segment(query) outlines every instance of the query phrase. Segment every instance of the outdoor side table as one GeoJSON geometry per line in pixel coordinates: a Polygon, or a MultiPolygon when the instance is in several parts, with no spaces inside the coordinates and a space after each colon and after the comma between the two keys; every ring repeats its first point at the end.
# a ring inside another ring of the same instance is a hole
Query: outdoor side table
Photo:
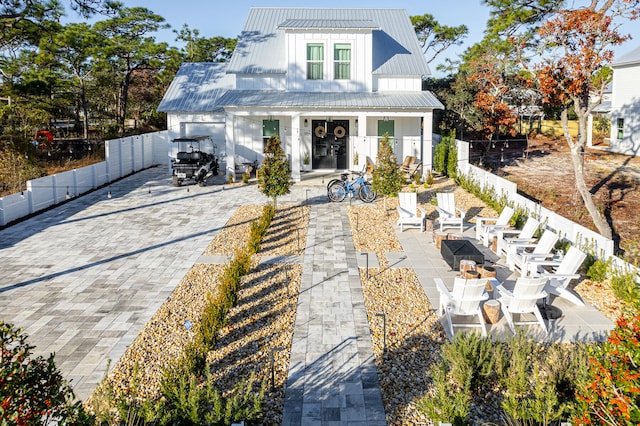
{"type": "Polygon", "coordinates": [[[481,265],[484,264],[484,255],[468,240],[443,240],[441,243],[441,254],[444,259],[450,266],[453,270],[459,270],[459,265],[461,260],[471,260],[481,265]]]}

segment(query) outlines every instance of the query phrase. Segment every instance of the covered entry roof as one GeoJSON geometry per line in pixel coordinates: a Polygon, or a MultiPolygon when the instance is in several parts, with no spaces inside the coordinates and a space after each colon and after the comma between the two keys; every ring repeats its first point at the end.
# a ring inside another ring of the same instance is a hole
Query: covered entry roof
{"type": "Polygon", "coordinates": [[[247,90],[230,90],[218,99],[217,104],[223,107],[278,107],[313,108],[317,107],[363,109],[444,109],[442,103],[430,92],[329,92],[325,93],[317,92],[294,92],[247,90]]]}

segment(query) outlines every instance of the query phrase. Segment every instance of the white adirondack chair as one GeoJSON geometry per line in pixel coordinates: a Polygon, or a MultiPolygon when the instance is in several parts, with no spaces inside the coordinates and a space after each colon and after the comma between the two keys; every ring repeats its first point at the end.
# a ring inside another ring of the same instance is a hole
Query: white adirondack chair
{"type": "Polygon", "coordinates": [[[398,194],[399,200],[399,206],[397,207],[399,218],[397,223],[400,227],[402,233],[405,226],[419,226],[422,232],[424,232],[426,217],[426,210],[417,205],[417,194],[414,192],[402,192],[398,194]]]}
{"type": "Polygon", "coordinates": [[[438,220],[441,232],[444,228],[459,227],[461,233],[463,231],[463,227],[466,211],[455,206],[455,196],[453,192],[447,193],[437,193],[437,204],[436,208],[439,216],[438,220]]]}
{"type": "Polygon", "coordinates": [[[519,277],[516,281],[513,289],[511,292],[502,285],[495,287],[498,292],[502,311],[512,332],[515,334],[515,325],[522,325],[539,324],[546,334],[547,328],[537,304],[538,299],[543,299],[548,295],[544,289],[548,279],[547,277],[519,277]],[[522,314],[534,314],[536,321],[523,320],[522,314]],[[520,317],[518,321],[514,320],[513,314],[518,314],[520,317]]]}
{"type": "Polygon", "coordinates": [[[558,235],[554,232],[547,229],[543,233],[537,243],[527,244],[521,244],[512,246],[512,251],[507,254],[506,258],[509,269],[518,272],[522,275],[526,276],[528,272],[528,267],[527,263],[531,261],[542,261],[547,260],[553,257],[552,253],[554,246],[558,239],[558,235]]]}
{"type": "Polygon", "coordinates": [[[499,256],[506,256],[509,251],[511,251],[510,246],[518,244],[525,244],[534,242],[533,236],[540,225],[539,221],[532,217],[529,217],[521,230],[500,229],[496,231],[497,239],[497,249],[496,254],[499,256]]]}
{"type": "Polygon", "coordinates": [[[480,327],[483,335],[487,335],[486,327],[481,308],[481,302],[488,299],[488,295],[485,290],[486,279],[468,279],[457,277],[454,280],[454,286],[452,291],[448,290],[441,278],[434,278],[435,283],[440,296],[439,307],[440,315],[446,315],[448,325],[451,338],[454,336],[454,327],[480,327]],[[479,323],[454,323],[451,315],[460,316],[477,316],[479,323]]]}
{"type": "Polygon", "coordinates": [[[586,304],[579,295],[572,289],[568,287],[572,280],[580,278],[580,275],[576,273],[586,258],[586,254],[572,245],[565,256],[559,261],[532,261],[528,262],[528,270],[530,275],[544,276],[548,278],[548,282],[545,290],[550,294],[563,298],[578,306],[583,306],[586,304]],[[554,272],[549,272],[544,267],[552,267],[554,272]]]}
{"type": "Polygon", "coordinates": [[[489,246],[491,237],[495,236],[497,231],[507,229],[509,228],[509,221],[515,212],[510,206],[505,206],[498,218],[494,218],[477,216],[475,217],[476,223],[476,238],[478,242],[482,242],[485,247],[489,246]]]}

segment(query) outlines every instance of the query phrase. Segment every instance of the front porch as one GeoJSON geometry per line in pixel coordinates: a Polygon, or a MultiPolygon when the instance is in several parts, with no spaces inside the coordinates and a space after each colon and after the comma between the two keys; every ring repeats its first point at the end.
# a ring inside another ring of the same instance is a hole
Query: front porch
{"type": "Polygon", "coordinates": [[[422,128],[431,129],[431,114],[406,113],[387,116],[362,114],[352,115],[281,114],[264,116],[256,115],[241,115],[227,116],[227,123],[233,122],[233,126],[227,126],[226,151],[226,174],[244,171],[243,165],[254,163],[261,164],[264,157],[263,150],[267,139],[277,133],[280,137],[291,168],[293,182],[301,182],[303,172],[316,171],[362,171],[368,162],[377,162],[379,144],[384,134],[388,134],[399,165],[407,155],[416,157],[425,164],[424,170],[431,170],[433,153],[433,135],[429,132],[423,133],[422,128]]]}

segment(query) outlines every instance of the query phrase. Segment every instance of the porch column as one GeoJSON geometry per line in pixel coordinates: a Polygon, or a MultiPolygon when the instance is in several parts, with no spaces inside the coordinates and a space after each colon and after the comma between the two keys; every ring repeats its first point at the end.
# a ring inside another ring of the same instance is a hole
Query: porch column
{"type": "Polygon", "coordinates": [[[586,147],[592,147],[593,145],[593,115],[589,114],[588,118],[587,129],[587,136],[586,147]]]}
{"type": "Polygon", "coordinates": [[[291,177],[294,182],[301,182],[301,176],[300,169],[301,167],[301,146],[302,140],[300,132],[300,113],[294,113],[291,118],[291,177]]]}
{"type": "Polygon", "coordinates": [[[359,113],[357,116],[358,125],[357,128],[357,136],[354,143],[354,152],[357,150],[359,158],[359,163],[358,167],[361,169],[365,166],[366,162],[366,157],[368,156],[374,159],[371,155],[370,148],[366,139],[367,133],[367,114],[359,113]]]}
{"type": "Polygon", "coordinates": [[[235,140],[234,136],[235,122],[235,116],[229,113],[225,113],[225,144],[226,150],[225,181],[231,173],[235,181],[235,140]]]}
{"type": "Polygon", "coordinates": [[[423,164],[423,179],[427,172],[433,169],[433,119],[432,111],[430,111],[423,116],[422,131],[422,148],[420,153],[423,164]]]}

